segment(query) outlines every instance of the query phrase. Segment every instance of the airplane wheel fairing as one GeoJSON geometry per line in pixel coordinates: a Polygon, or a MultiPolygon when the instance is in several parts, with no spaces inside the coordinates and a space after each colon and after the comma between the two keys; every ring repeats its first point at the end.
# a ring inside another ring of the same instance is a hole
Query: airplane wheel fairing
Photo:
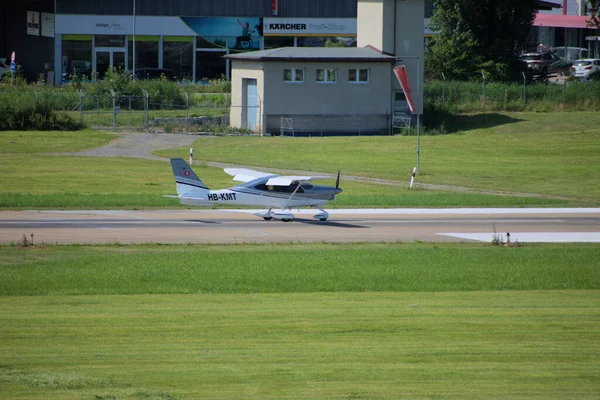
{"type": "Polygon", "coordinates": [[[272,217],[264,217],[263,216],[264,220],[268,221],[272,220],[272,217]]]}
{"type": "Polygon", "coordinates": [[[326,221],[328,219],[326,218],[321,218],[318,220],[322,221],[326,221]]]}

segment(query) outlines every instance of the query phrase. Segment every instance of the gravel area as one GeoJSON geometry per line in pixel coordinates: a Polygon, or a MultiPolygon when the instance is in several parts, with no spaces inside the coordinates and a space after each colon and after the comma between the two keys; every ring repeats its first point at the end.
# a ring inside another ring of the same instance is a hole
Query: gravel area
{"type": "Polygon", "coordinates": [[[196,138],[194,135],[180,134],[163,134],[157,133],[153,134],[139,133],[122,133],[120,134],[114,134],[119,137],[105,146],[74,153],[68,153],[69,155],[84,156],[111,157],[124,157],[141,158],[165,161],[165,158],[156,156],[152,154],[154,151],[183,146],[191,146],[196,138]]]}

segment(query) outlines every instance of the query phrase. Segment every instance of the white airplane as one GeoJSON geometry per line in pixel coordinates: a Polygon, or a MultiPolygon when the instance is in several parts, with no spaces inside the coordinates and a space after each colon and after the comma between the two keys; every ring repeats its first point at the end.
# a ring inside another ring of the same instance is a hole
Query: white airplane
{"type": "Polygon", "coordinates": [[[290,208],[305,207],[316,207],[320,212],[312,217],[325,222],[329,216],[328,212],[320,208],[324,204],[334,199],[342,190],[339,186],[340,173],[338,172],[335,187],[314,185],[309,181],[329,179],[329,176],[283,176],[247,169],[229,168],[223,169],[226,173],[233,176],[233,180],[244,183],[227,189],[217,190],[209,190],[190,167],[184,159],[175,158],[170,160],[175,178],[178,196],[165,196],[179,199],[181,204],[197,206],[211,206],[215,204],[225,204],[269,207],[268,209],[254,214],[267,220],[278,219],[287,222],[295,218],[290,208]]]}

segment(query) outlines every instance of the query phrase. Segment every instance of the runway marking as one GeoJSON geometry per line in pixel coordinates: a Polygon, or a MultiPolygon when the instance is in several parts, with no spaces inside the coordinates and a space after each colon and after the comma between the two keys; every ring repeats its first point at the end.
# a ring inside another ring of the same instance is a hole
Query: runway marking
{"type": "MultiPolygon", "coordinates": [[[[471,214],[475,215],[496,214],[600,214],[600,208],[465,208],[425,209],[403,208],[379,208],[375,209],[369,208],[358,208],[356,209],[327,209],[328,214],[357,215],[355,214],[374,215],[437,215],[441,214],[448,215],[460,215],[471,214]]],[[[228,212],[249,213],[264,211],[264,209],[219,209],[218,211],[228,212]]],[[[292,208],[292,213],[303,215],[312,215],[316,214],[316,210],[312,209],[299,209],[292,208]]],[[[192,210],[206,212],[212,210],[192,210]]]]}
{"type": "MultiPolygon", "coordinates": [[[[510,242],[522,242],[557,243],[600,243],[600,232],[510,232],[510,242]]],[[[473,240],[485,242],[492,242],[495,232],[489,232],[487,233],[436,233],[436,235],[453,237],[463,239],[473,240]]],[[[507,242],[506,233],[495,233],[505,242],[507,242]]]]}

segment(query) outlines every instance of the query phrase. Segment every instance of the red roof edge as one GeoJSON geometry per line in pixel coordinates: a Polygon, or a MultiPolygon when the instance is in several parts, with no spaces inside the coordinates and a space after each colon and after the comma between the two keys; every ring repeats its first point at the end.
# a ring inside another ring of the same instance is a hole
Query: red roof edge
{"type": "Polygon", "coordinates": [[[544,14],[538,13],[535,18],[532,26],[551,27],[568,28],[591,29],[596,28],[588,23],[590,18],[587,16],[567,15],[551,14],[544,14]]]}

